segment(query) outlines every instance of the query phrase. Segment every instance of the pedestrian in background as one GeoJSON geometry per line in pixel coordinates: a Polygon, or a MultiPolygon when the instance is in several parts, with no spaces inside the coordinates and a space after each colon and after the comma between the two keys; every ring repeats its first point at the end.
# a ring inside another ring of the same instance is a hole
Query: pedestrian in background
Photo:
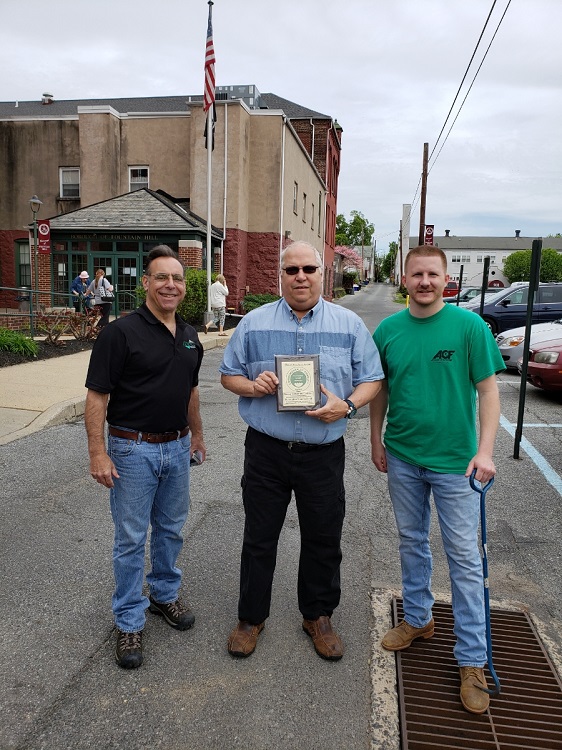
{"type": "Polygon", "coordinates": [[[110,488],[110,505],[115,528],[113,559],[115,583],[112,605],[117,630],[116,661],[123,668],[136,668],[142,664],[142,633],[145,623],[145,609],[162,616],[168,624],[181,631],[193,626],[194,616],[180,600],[181,571],[176,565],[183,543],[182,530],[188,515],[189,501],[190,457],[198,450],[203,461],[206,454],[200,413],[198,381],[203,351],[195,330],[175,313],[185,295],[184,270],[176,255],[167,245],[151,249],[142,281],[146,294],[146,302],[132,313],[111,323],[102,331],[94,344],[86,381],[87,393],[85,415],[91,475],[99,483],[110,488]],[[149,598],[143,595],[145,547],[149,524],[151,528],[150,547],[149,598]],[[108,448],[104,436],[106,418],[108,423],[108,448]]]}
{"type": "Polygon", "coordinates": [[[93,296],[94,304],[101,311],[101,316],[97,324],[97,328],[104,328],[109,322],[109,317],[113,301],[113,287],[105,277],[105,269],[99,268],[96,272],[94,279],[88,287],[88,293],[93,296]],[[108,299],[109,295],[112,298],[108,299]]]}
{"type": "Polygon", "coordinates": [[[210,287],[210,304],[213,315],[213,321],[209,321],[205,326],[205,333],[208,334],[208,329],[212,323],[219,325],[219,336],[226,336],[224,329],[226,310],[226,298],[229,292],[224,275],[218,274],[215,281],[210,287]]]}
{"type": "Polygon", "coordinates": [[[73,297],[73,304],[76,312],[84,312],[85,308],[88,303],[86,298],[89,281],[89,275],[87,271],[82,271],[73,281],[70,288],[71,293],[73,297]]]}
{"type": "Polygon", "coordinates": [[[345,458],[344,435],[349,419],[378,392],[383,375],[377,350],[365,325],[355,313],[322,299],[322,260],[315,247],[304,242],[294,242],[281,254],[281,299],[244,315],[227,344],[220,368],[222,385],[239,396],[239,414],[247,424],[242,491],[245,521],[240,573],[239,622],[227,641],[230,655],[247,658],[254,650],[269,613],[278,541],[292,493],[294,491],[301,535],[301,547],[298,577],[298,604],[303,617],[303,630],[311,637],[316,652],[325,659],[338,660],[343,656],[343,645],[330,620],[340,600],[341,535],[345,512],[344,465],[345,458]],[[319,357],[322,404],[315,410],[278,412],[276,394],[279,383],[275,370],[275,355],[293,355],[313,354],[319,357]]]}
{"type": "Polygon", "coordinates": [[[501,408],[495,374],[505,368],[497,346],[484,321],[472,312],[443,302],[443,291],[449,279],[445,253],[434,245],[413,248],[406,257],[402,282],[410,296],[410,307],[383,320],[373,334],[387,376],[380,393],[370,406],[372,459],[378,470],[388,474],[388,485],[400,539],[404,619],[384,636],[381,646],[390,651],[404,650],[417,638],[430,638],[434,633],[431,584],[432,559],[429,541],[430,519],[430,498],[433,494],[449,568],[456,642],[454,651],[461,673],[460,699],[466,710],[477,715],[486,711],[490,703],[483,668],[487,661],[487,652],[482,563],[478,545],[480,497],[469,484],[471,474],[484,485],[497,473],[492,456],[501,408]],[[476,435],[476,394],[478,394],[479,439],[476,435]],[[385,414],[388,418],[383,443],[382,431],[385,414]],[[453,419],[444,423],[445,414],[454,414],[453,419]]]}

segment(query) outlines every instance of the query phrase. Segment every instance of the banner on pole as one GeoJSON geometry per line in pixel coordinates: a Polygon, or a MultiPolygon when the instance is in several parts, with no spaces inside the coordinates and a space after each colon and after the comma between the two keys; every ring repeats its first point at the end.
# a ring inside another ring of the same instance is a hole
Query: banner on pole
{"type": "Polygon", "coordinates": [[[426,223],[425,227],[425,231],[424,244],[427,245],[433,245],[434,229],[434,225],[427,225],[426,223]]]}
{"type": "Polygon", "coordinates": [[[50,237],[50,220],[37,220],[38,246],[38,252],[44,254],[50,254],[51,250],[50,237]]]}

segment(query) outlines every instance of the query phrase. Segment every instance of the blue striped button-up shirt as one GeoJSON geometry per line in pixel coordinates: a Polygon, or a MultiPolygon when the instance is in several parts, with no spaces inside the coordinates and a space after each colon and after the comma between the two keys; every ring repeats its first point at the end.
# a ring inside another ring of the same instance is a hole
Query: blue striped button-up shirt
{"type": "MultiPolygon", "coordinates": [[[[343,400],[349,397],[358,384],[384,379],[378,351],[368,330],[362,320],[354,312],[321,299],[300,321],[283,298],[278,301],[264,305],[244,316],[235,330],[226,348],[219,371],[225,375],[241,375],[254,381],[260,373],[266,370],[275,372],[275,355],[319,354],[320,383],[343,400]]],[[[347,420],[343,418],[328,424],[299,412],[277,412],[277,395],[269,395],[261,398],[239,397],[239,413],[243,420],[254,429],[281,440],[319,444],[330,443],[341,437],[346,430],[347,420]]]]}

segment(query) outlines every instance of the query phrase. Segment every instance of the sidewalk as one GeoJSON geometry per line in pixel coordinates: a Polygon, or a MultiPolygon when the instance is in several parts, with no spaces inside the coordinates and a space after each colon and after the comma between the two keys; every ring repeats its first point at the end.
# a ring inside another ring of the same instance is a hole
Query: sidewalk
{"type": "MultiPolygon", "coordinates": [[[[0,446],[31,434],[46,427],[70,421],[83,415],[85,405],[86,389],[84,385],[91,351],[85,351],[81,353],[7,367],[0,368],[0,446]]],[[[225,331],[228,337],[218,338],[218,330],[200,334],[200,340],[205,350],[226,345],[232,330],[225,331]]]]}

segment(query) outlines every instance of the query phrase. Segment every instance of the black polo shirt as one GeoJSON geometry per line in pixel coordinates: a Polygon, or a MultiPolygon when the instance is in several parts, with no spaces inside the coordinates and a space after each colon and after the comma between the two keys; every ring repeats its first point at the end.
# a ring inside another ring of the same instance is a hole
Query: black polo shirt
{"type": "Polygon", "coordinates": [[[192,388],[198,385],[198,375],[204,351],[195,330],[176,314],[176,333],[175,340],[170,331],[144,305],[128,315],[112,322],[103,329],[93,347],[85,387],[98,392],[110,394],[107,412],[107,420],[109,424],[147,432],[164,432],[182,430],[187,424],[187,410],[192,388]]]}

